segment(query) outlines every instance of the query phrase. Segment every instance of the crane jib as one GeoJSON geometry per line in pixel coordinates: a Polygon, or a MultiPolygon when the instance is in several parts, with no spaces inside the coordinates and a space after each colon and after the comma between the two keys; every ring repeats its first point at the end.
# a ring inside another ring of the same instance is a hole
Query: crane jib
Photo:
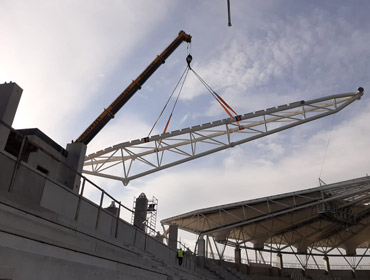
{"type": "Polygon", "coordinates": [[[108,108],[103,111],[90,125],[81,135],[75,142],[83,143],[87,145],[102,129],[114,116],[122,107],[141,87],[160,66],[165,63],[165,61],[180,44],[184,41],[190,43],[191,41],[191,36],[187,34],[183,31],[180,31],[177,37],[161,54],[157,56],[149,66],[117,97],[108,108]]]}

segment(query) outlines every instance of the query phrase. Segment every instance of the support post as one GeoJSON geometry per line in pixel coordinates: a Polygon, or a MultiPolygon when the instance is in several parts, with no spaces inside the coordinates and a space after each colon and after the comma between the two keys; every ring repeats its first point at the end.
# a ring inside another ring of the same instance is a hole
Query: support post
{"type": "Polygon", "coordinates": [[[283,262],[283,257],[281,253],[282,252],[278,252],[276,257],[278,272],[279,270],[279,275],[280,277],[284,274],[282,272],[284,267],[283,262]]]}
{"type": "Polygon", "coordinates": [[[200,236],[198,240],[198,256],[203,257],[205,257],[205,241],[203,237],[204,236],[200,236]]]}
{"type": "Polygon", "coordinates": [[[241,250],[238,244],[237,244],[235,248],[234,253],[235,263],[239,265],[241,264],[241,250]]]}
{"type": "Polygon", "coordinates": [[[178,230],[178,225],[176,224],[170,224],[169,227],[169,235],[168,246],[173,249],[175,250],[179,249],[177,248],[178,230]]]}
{"type": "Polygon", "coordinates": [[[330,264],[328,256],[324,256],[323,261],[324,259],[324,264],[325,274],[329,274],[330,270],[330,264]]]}
{"type": "MultiPolygon", "coordinates": [[[[198,238],[197,245],[197,255],[198,255],[197,259],[197,263],[200,267],[204,267],[205,263],[206,253],[205,249],[206,245],[204,238],[201,234],[198,238]]],[[[207,239],[208,241],[208,236],[207,239]]]]}
{"type": "Polygon", "coordinates": [[[0,143],[0,151],[3,151],[7,142],[8,137],[10,132],[10,128],[12,125],[23,90],[15,83],[9,82],[11,83],[0,84],[0,143]]]}

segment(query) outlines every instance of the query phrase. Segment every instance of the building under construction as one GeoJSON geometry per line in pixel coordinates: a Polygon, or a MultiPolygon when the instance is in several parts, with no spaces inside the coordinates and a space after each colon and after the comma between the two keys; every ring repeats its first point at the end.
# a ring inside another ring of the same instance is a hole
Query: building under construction
{"type": "Polygon", "coordinates": [[[88,174],[121,181],[126,184],[135,179],[188,161],[336,113],[361,97],[364,90],[305,101],[300,101],[204,124],[119,144],[86,156],[86,146],[165,60],[182,42],[189,42],[192,37],[181,31],[178,36],[110,106],[73,142],[63,148],[38,129],[14,129],[12,125],[23,90],[13,82],[0,84],[0,279],[174,279],[344,279],[370,279],[369,254],[370,177],[364,177],[280,195],[238,202],[194,211],[160,221],[167,229],[163,234],[155,231],[157,201],[154,197],[151,201],[142,193],[135,201],[133,209],[124,205],[84,175],[88,174]],[[176,259],[180,229],[197,234],[197,241],[193,248],[186,248],[183,265],[179,266],[176,259]],[[124,167],[123,175],[114,173],[117,163],[124,167]],[[165,153],[176,154],[167,161],[162,160],[165,153]],[[91,190],[99,195],[97,201],[90,197],[91,190]],[[235,254],[230,258],[224,253],[231,250],[235,254]],[[146,152],[136,152],[139,147],[144,147],[146,152]],[[132,217],[131,222],[122,218],[127,215],[132,217]],[[133,165],[138,162],[142,164],[137,169],[133,165]]]}

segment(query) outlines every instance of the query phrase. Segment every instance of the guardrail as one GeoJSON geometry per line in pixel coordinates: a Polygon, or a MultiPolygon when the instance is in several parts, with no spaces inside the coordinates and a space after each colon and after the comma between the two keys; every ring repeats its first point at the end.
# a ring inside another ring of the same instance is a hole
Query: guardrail
{"type": "MultiPolygon", "coordinates": [[[[24,190],[34,192],[33,187],[38,195],[37,199],[30,197],[30,202],[38,202],[40,206],[44,207],[58,214],[63,215],[77,222],[77,229],[84,233],[86,225],[91,229],[94,228],[100,232],[120,240],[128,248],[135,250],[133,247],[144,251],[153,256],[158,256],[164,264],[176,264],[176,250],[170,248],[154,237],[152,237],[141,230],[132,226],[129,218],[123,219],[124,214],[131,214],[134,212],[102,188],[81,174],[72,170],[64,162],[59,160],[52,154],[36,143],[31,141],[27,136],[21,135],[21,144],[18,151],[15,155],[6,151],[0,151],[0,156],[3,165],[9,166],[6,176],[1,178],[1,189],[17,195],[28,195],[21,192],[24,190]],[[70,171],[81,179],[79,191],[75,192],[57,180],[56,178],[29,164],[22,156],[27,143],[32,143],[32,145],[70,171]],[[39,178],[42,183],[40,184],[25,180],[25,173],[27,178],[39,178]],[[86,218],[91,222],[87,225],[86,218]]],[[[192,254],[185,254],[183,265],[184,268],[194,271],[195,261],[192,254]]],[[[179,242],[183,248],[188,249],[183,243],[179,242]]],[[[17,132],[8,126],[8,129],[16,133],[17,132]]]]}
{"type": "MultiPolygon", "coordinates": [[[[241,263],[244,264],[251,265],[249,264],[254,264],[267,265],[273,267],[278,267],[278,263],[274,261],[266,261],[264,262],[260,260],[262,259],[246,258],[241,258],[241,263]]],[[[332,264],[331,262],[330,266],[330,270],[353,270],[353,267],[347,264],[332,264]]],[[[284,260],[284,268],[293,268],[302,269],[302,265],[297,261],[298,262],[285,262],[284,260]]],[[[307,264],[305,268],[305,269],[320,270],[325,270],[325,268],[324,264],[319,264],[315,263],[317,264],[307,264]]],[[[224,255],[222,259],[224,261],[232,263],[235,263],[235,258],[234,256],[230,256],[224,255]]],[[[356,265],[356,270],[370,270],[370,265],[358,265],[357,267],[356,265]]],[[[211,259],[217,260],[221,260],[216,256],[218,255],[213,255],[210,253],[208,253],[207,257],[211,259]]]]}

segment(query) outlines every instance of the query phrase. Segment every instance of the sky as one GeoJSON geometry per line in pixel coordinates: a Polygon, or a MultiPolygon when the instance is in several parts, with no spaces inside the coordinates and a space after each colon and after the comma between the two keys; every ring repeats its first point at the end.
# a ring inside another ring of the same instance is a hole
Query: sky
{"type": "MultiPolygon", "coordinates": [[[[17,129],[37,127],[64,147],[79,136],[87,127],[149,64],[182,30],[192,36],[191,46],[184,43],[179,47],[88,146],[88,154],[122,142],[145,137],[149,132],[186,66],[185,59],[189,51],[193,57],[192,68],[240,114],[302,100],[307,100],[338,93],[355,92],[359,86],[365,87],[365,96],[334,116],[313,122],[162,171],[133,181],[126,187],[120,182],[90,177],[124,204],[131,208],[133,199],[143,192],[150,198],[158,197],[158,220],[198,209],[318,186],[318,178],[330,183],[366,176],[370,171],[370,151],[368,143],[370,138],[370,100],[368,96],[370,65],[370,19],[368,15],[370,5],[367,0],[346,1],[336,0],[321,1],[273,0],[258,1],[246,0],[231,0],[231,28],[228,24],[226,0],[181,1],[177,0],[98,1],[68,0],[0,0],[0,82],[16,82],[24,91],[13,126],[17,129]]],[[[190,72],[168,130],[175,130],[229,117],[190,72]]],[[[154,134],[161,133],[168,118],[168,112],[157,126],[154,134]]]]}

